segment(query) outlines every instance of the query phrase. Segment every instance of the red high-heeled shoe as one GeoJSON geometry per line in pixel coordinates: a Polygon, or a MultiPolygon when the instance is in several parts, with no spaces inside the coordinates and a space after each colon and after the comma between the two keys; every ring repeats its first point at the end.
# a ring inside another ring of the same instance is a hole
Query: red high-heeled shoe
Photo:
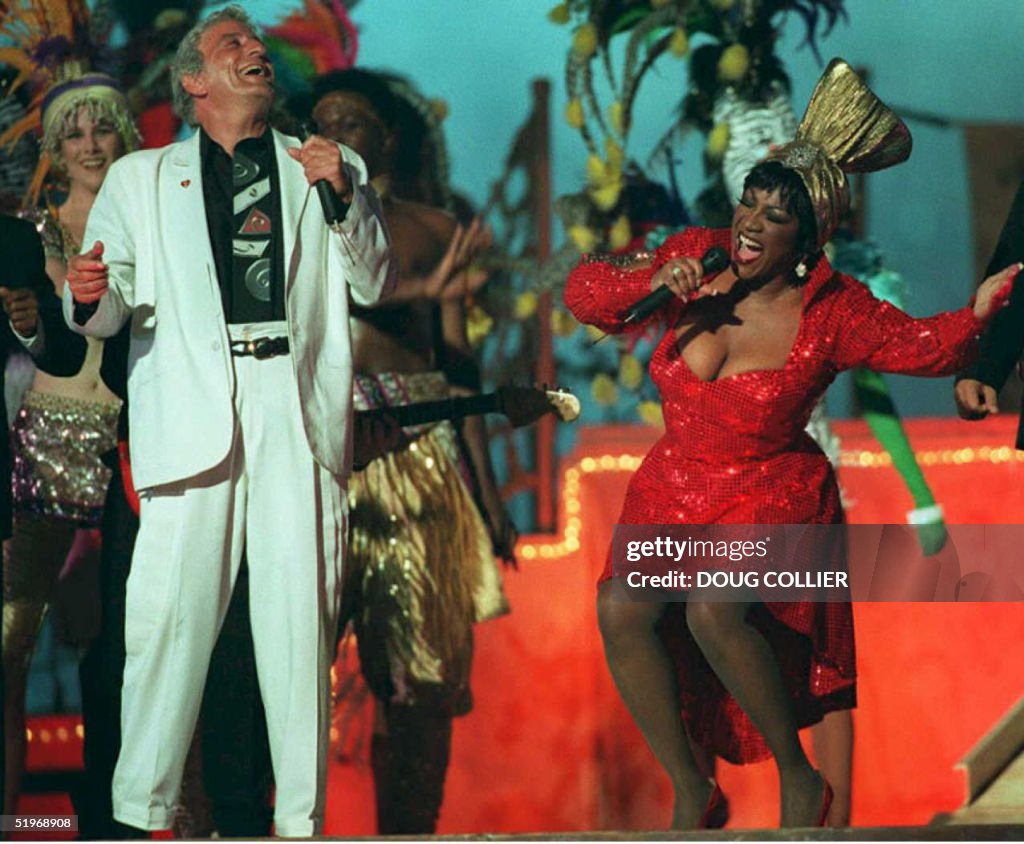
{"type": "Polygon", "coordinates": [[[824,789],[821,809],[819,815],[817,827],[825,827],[827,823],[829,813],[834,797],[834,793],[832,788],[826,779],[824,782],[824,789]]]}
{"type": "MultiPolygon", "coordinates": [[[[714,817],[725,804],[725,795],[716,781],[707,803],[699,821],[697,828],[699,830],[712,829],[711,822],[718,819],[714,817]]],[[[722,820],[721,823],[717,823],[714,828],[721,828],[726,821],[722,820]]]]}

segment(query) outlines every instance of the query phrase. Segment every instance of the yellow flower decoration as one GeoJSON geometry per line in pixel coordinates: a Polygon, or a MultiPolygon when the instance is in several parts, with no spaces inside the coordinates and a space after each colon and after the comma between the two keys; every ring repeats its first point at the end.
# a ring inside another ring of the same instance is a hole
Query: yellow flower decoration
{"type": "Polygon", "coordinates": [[[588,337],[591,341],[595,342],[606,336],[603,331],[594,326],[588,324],[585,328],[588,337]]]}
{"type": "Polygon", "coordinates": [[[469,310],[466,316],[466,328],[467,338],[473,348],[479,346],[490,331],[493,326],[494,319],[479,305],[473,305],[469,310]]]}
{"type": "Polygon", "coordinates": [[[446,101],[442,98],[432,98],[429,102],[432,111],[438,123],[443,122],[449,114],[449,107],[446,101]]]}
{"type": "Polygon", "coordinates": [[[637,412],[642,421],[649,425],[656,426],[664,426],[664,418],[661,404],[653,401],[645,401],[638,403],[637,412]]]}
{"type": "Polygon", "coordinates": [[[624,132],[623,113],[623,109],[621,101],[616,100],[608,109],[608,116],[609,122],[615,132],[621,136],[624,132]]]}
{"type": "Polygon", "coordinates": [[[599,405],[608,406],[616,403],[618,396],[618,389],[613,379],[608,374],[600,373],[594,377],[591,386],[591,393],[593,398],[599,405]]]}
{"type": "Polygon", "coordinates": [[[617,204],[623,187],[621,177],[614,182],[610,183],[598,188],[593,188],[587,192],[594,204],[602,211],[607,211],[613,208],[617,204]]]}
{"type": "Polygon", "coordinates": [[[577,129],[581,128],[584,124],[585,119],[582,101],[578,98],[572,98],[567,104],[565,111],[565,119],[567,124],[571,127],[577,129]]]}
{"type": "Polygon", "coordinates": [[[590,186],[588,193],[592,202],[602,211],[607,211],[613,208],[618,201],[623,185],[622,172],[625,159],[624,149],[613,139],[609,137],[604,140],[608,161],[603,161],[596,153],[588,156],[586,168],[588,182],[590,186]]]}
{"type": "Polygon", "coordinates": [[[629,218],[624,214],[619,216],[611,227],[609,233],[609,245],[614,250],[619,250],[626,246],[630,241],[632,237],[632,232],[629,218]]]}
{"type": "Polygon", "coordinates": [[[571,314],[564,310],[560,309],[553,309],[551,317],[551,325],[553,333],[557,336],[562,337],[568,337],[575,333],[579,326],[579,324],[571,314]]]}
{"type": "Polygon", "coordinates": [[[687,33],[682,27],[677,27],[674,31],[669,42],[669,49],[672,54],[680,58],[685,56],[689,51],[689,41],[687,33]]]}
{"type": "Polygon", "coordinates": [[[596,52],[598,44],[598,35],[596,26],[592,23],[588,22],[577,29],[573,36],[572,49],[578,58],[585,59],[590,58],[596,52]]]}
{"type": "Polygon", "coordinates": [[[521,321],[525,320],[534,315],[536,311],[538,303],[538,295],[533,291],[524,291],[518,295],[514,308],[514,315],[517,320],[521,321]]]}
{"type": "Polygon", "coordinates": [[[584,225],[573,225],[568,228],[567,234],[580,253],[585,253],[592,252],[600,240],[600,236],[592,229],[584,225]]]}
{"type": "Polygon", "coordinates": [[[730,129],[727,123],[719,123],[713,127],[707,138],[706,147],[706,152],[709,158],[716,161],[722,159],[728,147],[730,136],[730,129]]]}
{"type": "Polygon", "coordinates": [[[624,387],[630,390],[635,390],[639,387],[643,380],[644,374],[643,367],[639,360],[632,354],[624,354],[620,361],[619,381],[624,387]]]}
{"type": "Polygon", "coordinates": [[[605,138],[605,145],[607,160],[606,172],[617,176],[621,173],[625,160],[625,154],[623,148],[611,137],[605,138]]]}
{"type": "Polygon", "coordinates": [[[607,168],[605,163],[597,154],[592,154],[588,156],[586,166],[588,182],[592,185],[600,185],[605,182],[607,175],[607,168]]]}
{"type": "Polygon", "coordinates": [[[568,4],[564,2],[551,8],[547,15],[548,19],[553,23],[561,25],[567,23],[570,18],[570,12],[568,4]]]}
{"type": "Polygon", "coordinates": [[[738,82],[743,78],[749,68],[750,60],[749,52],[744,45],[737,43],[730,46],[724,50],[719,60],[717,70],[719,79],[726,82],[738,82]]]}

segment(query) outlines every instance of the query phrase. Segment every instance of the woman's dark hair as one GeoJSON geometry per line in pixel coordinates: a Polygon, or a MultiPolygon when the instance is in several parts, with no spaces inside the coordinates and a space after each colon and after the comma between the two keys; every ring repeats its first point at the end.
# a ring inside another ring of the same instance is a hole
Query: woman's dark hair
{"type": "Polygon", "coordinates": [[[776,160],[769,160],[755,165],[748,174],[744,182],[744,189],[753,188],[771,192],[778,189],[780,198],[787,210],[797,218],[799,226],[797,247],[798,251],[808,256],[814,256],[819,250],[817,244],[817,222],[811,202],[803,182],[798,173],[776,160]]]}
{"type": "Polygon", "coordinates": [[[330,72],[318,77],[313,81],[311,101],[314,106],[322,97],[333,92],[348,92],[363,96],[370,104],[388,130],[394,130],[398,121],[401,102],[393,92],[389,84],[377,73],[353,68],[330,72]]]}
{"type": "Polygon", "coordinates": [[[448,163],[443,134],[431,104],[408,78],[387,71],[379,71],[380,77],[389,87],[396,101],[394,130],[395,138],[391,162],[392,190],[395,197],[451,210],[451,193],[448,184],[448,163]]]}

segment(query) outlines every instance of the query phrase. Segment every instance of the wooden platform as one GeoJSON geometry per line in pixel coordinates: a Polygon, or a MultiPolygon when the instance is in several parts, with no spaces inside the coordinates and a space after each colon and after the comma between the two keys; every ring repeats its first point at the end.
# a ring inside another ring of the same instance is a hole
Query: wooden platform
{"type": "Polygon", "coordinates": [[[957,826],[976,826],[986,824],[1015,826],[1019,833],[1024,834],[1024,698],[1022,698],[967,755],[958,767],[965,769],[968,793],[963,807],[951,814],[937,817],[937,822],[957,826]]]}

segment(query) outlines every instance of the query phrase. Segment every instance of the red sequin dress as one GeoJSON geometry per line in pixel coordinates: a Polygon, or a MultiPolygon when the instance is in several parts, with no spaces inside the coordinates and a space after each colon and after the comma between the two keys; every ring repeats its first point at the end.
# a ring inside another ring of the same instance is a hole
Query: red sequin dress
{"type": "MultiPolygon", "coordinates": [[[[982,325],[969,308],[918,320],[875,298],[861,282],[836,272],[821,258],[804,285],[802,312],[797,337],[782,369],[756,369],[704,382],[692,373],[677,348],[674,330],[668,330],[651,357],[650,373],[661,394],[666,431],[645,458],[628,486],[620,524],[838,524],[843,518],[836,479],[827,457],[804,430],[812,409],[839,371],[861,366],[881,371],[934,376],[951,375],[972,359],[982,325]]],[[[756,604],[749,619],[769,638],[802,727],[817,722],[826,712],[855,706],[855,659],[852,615],[849,603],[792,602],[756,604]]],[[[677,666],[684,713],[692,738],[729,761],[743,764],[770,756],[763,738],[710,669],[686,628],[682,604],[669,604],[661,624],[661,634],[677,666]]],[[[730,247],[730,231],[692,228],[669,238],[656,252],[651,267],[633,270],[598,261],[581,263],[568,277],[564,301],[576,318],[610,333],[623,330],[622,312],[649,291],[652,273],[666,262],[679,256],[700,257],[712,246],[730,247]]],[[[673,326],[686,304],[676,298],[659,315],[673,326]]],[[[600,580],[612,577],[610,558],[600,580]]]]}

